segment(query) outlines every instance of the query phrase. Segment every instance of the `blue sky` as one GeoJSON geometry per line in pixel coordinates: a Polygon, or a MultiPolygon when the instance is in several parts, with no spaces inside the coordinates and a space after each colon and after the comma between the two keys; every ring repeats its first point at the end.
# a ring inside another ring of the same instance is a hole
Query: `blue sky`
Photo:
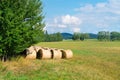
{"type": "Polygon", "coordinates": [[[75,33],[73,32],[92,33],[97,33],[99,31],[119,31],[120,33],[120,7],[119,9],[120,4],[120,0],[42,0],[43,3],[43,7],[45,16],[45,24],[46,22],[45,31],[46,29],[49,33],[62,32],[75,33]]]}

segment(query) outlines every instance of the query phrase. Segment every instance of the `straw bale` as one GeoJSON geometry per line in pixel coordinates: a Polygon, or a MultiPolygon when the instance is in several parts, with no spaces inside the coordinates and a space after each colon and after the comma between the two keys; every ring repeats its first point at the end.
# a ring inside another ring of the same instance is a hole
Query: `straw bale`
{"type": "Polygon", "coordinates": [[[41,49],[43,48],[39,46],[33,46],[35,51],[36,51],[36,53],[41,49]]]}
{"type": "Polygon", "coordinates": [[[34,48],[34,46],[32,46],[26,49],[26,59],[36,59],[36,52],[34,48]]]}
{"type": "Polygon", "coordinates": [[[68,59],[73,57],[73,52],[72,51],[68,49],[69,50],[61,50],[62,54],[62,58],[64,58],[68,59]]]}
{"type": "Polygon", "coordinates": [[[26,59],[36,59],[36,51],[34,51],[31,53],[26,55],[26,59]]]}
{"type": "Polygon", "coordinates": [[[45,49],[40,49],[37,53],[37,57],[35,58],[40,59],[50,59],[51,57],[51,52],[48,48],[47,50],[45,49]]]}
{"type": "Polygon", "coordinates": [[[52,57],[50,58],[55,59],[61,59],[62,57],[62,52],[60,50],[56,49],[51,49],[52,57]]]}
{"type": "Polygon", "coordinates": [[[47,50],[51,49],[47,47],[42,47],[42,49],[47,50]]]}

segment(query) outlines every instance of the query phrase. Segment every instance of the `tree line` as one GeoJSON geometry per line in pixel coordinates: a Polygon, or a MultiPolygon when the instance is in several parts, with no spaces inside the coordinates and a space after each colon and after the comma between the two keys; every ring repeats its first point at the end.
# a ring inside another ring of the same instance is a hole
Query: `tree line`
{"type": "Polygon", "coordinates": [[[75,32],[73,35],[72,40],[79,40],[84,41],[84,40],[89,38],[89,34],[87,33],[83,33],[75,32]]]}
{"type": "MultiPolygon", "coordinates": [[[[66,39],[65,37],[64,39],[62,33],[58,32],[56,33],[48,34],[47,30],[46,32],[45,30],[42,42],[52,42],[63,41],[63,39],[67,40],[66,39]]],[[[71,39],[75,41],[75,40],[79,40],[84,41],[85,39],[89,39],[90,38],[88,33],[80,33],[76,32],[71,36],[72,37],[67,39],[71,39]]]]}
{"type": "Polygon", "coordinates": [[[100,41],[120,41],[120,32],[114,32],[116,31],[112,32],[106,31],[101,31],[99,32],[98,33],[98,38],[96,38],[100,41]]]}
{"type": "MultiPolygon", "coordinates": [[[[114,32],[104,31],[99,31],[97,35],[97,39],[100,41],[120,41],[120,32],[112,31],[114,32]]],[[[83,33],[75,32],[73,35],[72,40],[79,40],[84,41],[86,39],[91,39],[90,34],[88,33],[83,33]]]]}
{"type": "Polygon", "coordinates": [[[51,34],[48,34],[47,30],[46,32],[45,30],[44,38],[44,42],[51,42],[62,41],[63,39],[63,38],[60,32],[55,33],[51,34]]]}
{"type": "MultiPolygon", "coordinates": [[[[42,41],[46,42],[50,42],[61,41],[63,40],[63,37],[60,32],[55,33],[51,34],[48,34],[47,30],[44,35],[44,40],[42,41]]],[[[87,33],[81,33],[75,32],[72,36],[72,40],[79,40],[84,41],[84,40],[89,38],[89,34],[87,33]]]]}

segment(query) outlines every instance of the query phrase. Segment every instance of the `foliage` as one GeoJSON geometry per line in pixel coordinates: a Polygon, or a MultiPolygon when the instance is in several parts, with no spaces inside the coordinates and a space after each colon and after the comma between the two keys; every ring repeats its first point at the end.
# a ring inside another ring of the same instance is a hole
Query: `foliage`
{"type": "MultiPolygon", "coordinates": [[[[38,35],[41,39],[43,33],[43,29],[44,25],[43,20],[44,17],[42,13],[42,2],[39,0],[17,0],[19,1],[13,0],[0,0],[0,45],[0,54],[4,57],[16,55],[16,53],[18,53],[22,51],[27,47],[34,43],[37,43],[38,41],[38,35]]],[[[39,40],[41,40],[40,38],[39,40]]]]}
{"type": "Polygon", "coordinates": [[[120,40],[120,33],[118,32],[111,32],[105,31],[102,31],[98,32],[98,40],[101,41],[111,41],[120,40]]]}
{"type": "Polygon", "coordinates": [[[120,41],[120,32],[111,32],[110,35],[111,33],[111,38],[109,38],[113,41],[118,40],[120,41]]]}
{"type": "Polygon", "coordinates": [[[46,30],[45,36],[45,40],[43,41],[48,42],[61,41],[63,40],[63,38],[61,34],[62,33],[56,32],[58,33],[48,34],[46,30]]]}
{"type": "Polygon", "coordinates": [[[89,38],[89,34],[85,33],[80,33],[80,40],[83,41],[84,39],[88,39],[89,38]]]}
{"type": "Polygon", "coordinates": [[[98,40],[103,41],[109,41],[110,39],[110,32],[106,31],[108,32],[104,31],[100,31],[99,33],[98,31],[98,40]]]}
{"type": "Polygon", "coordinates": [[[89,38],[89,34],[87,33],[79,33],[75,32],[73,35],[73,38],[71,39],[75,40],[79,40],[83,41],[84,39],[88,39],[89,38]]]}
{"type": "Polygon", "coordinates": [[[75,40],[79,40],[80,38],[80,33],[75,32],[73,35],[73,38],[71,39],[75,40]]]}

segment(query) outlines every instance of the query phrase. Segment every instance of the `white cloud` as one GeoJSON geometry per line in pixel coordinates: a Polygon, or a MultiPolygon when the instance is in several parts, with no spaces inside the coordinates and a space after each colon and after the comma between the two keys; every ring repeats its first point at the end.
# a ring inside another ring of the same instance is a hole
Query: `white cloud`
{"type": "Polygon", "coordinates": [[[77,28],[73,28],[73,32],[80,32],[80,28],[76,27],[77,28]]]}
{"type": "Polygon", "coordinates": [[[120,4],[120,0],[108,0],[108,2],[106,2],[102,3],[104,2],[98,3],[95,5],[90,4],[86,4],[86,5],[79,8],[75,8],[75,11],[79,11],[83,13],[83,12],[86,13],[87,12],[88,13],[92,12],[90,13],[95,13],[99,12],[100,13],[104,12],[108,14],[108,13],[112,13],[118,15],[116,14],[120,14],[120,7],[119,9],[120,4]]]}
{"type": "Polygon", "coordinates": [[[58,27],[61,28],[66,28],[67,26],[63,24],[58,24],[58,27]]]}
{"type": "Polygon", "coordinates": [[[53,30],[51,31],[62,30],[60,31],[70,32],[68,31],[75,32],[86,31],[89,32],[94,32],[102,30],[110,30],[108,31],[115,30],[119,30],[120,28],[120,0],[108,0],[108,2],[97,3],[93,5],[94,4],[87,4],[82,6],[78,8],[75,8],[76,14],[72,15],[68,14],[62,16],[58,16],[47,22],[49,23],[48,27],[52,26],[50,27],[52,28],[48,28],[53,30]]]}
{"type": "Polygon", "coordinates": [[[79,31],[81,30],[79,28],[76,28],[77,27],[80,26],[82,24],[82,21],[80,20],[80,18],[77,18],[76,16],[72,16],[68,14],[63,16],[58,16],[52,19],[53,19],[48,21],[47,25],[46,25],[46,29],[48,29],[49,31],[56,32],[56,31],[60,31],[63,32],[64,30],[66,33],[68,31],[72,32],[75,31],[76,32],[76,31],[78,32],[79,31]],[[52,29],[52,30],[49,29],[52,29]],[[75,27],[75,28],[74,28],[75,27]]]}
{"type": "Polygon", "coordinates": [[[114,28],[112,27],[118,27],[118,25],[120,29],[120,22],[119,24],[120,20],[120,7],[119,9],[120,4],[120,0],[110,0],[107,2],[102,3],[104,2],[100,3],[98,3],[94,5],[90,4],[86,4],[86,5],[79,8],[75,8],[75,10],[77,10],[79,14],[76,15],[82,20],[84,25],[82,25],[83,27],[81,28],[84,28],[84,26],[89,26],[89,28],[91,27],[94,29],[92,30],[101,29],[99,28],[103,29],[106,28],[104,29],[108,29],[110,30],[114,28]]]}
{"type": "Polygon", "coordinates": [[[79,25],[83,22],[78,18],[74,16],[66,15],[64,16],[62,16],[62,22],[63,24],[72,25],[79,25]]]}
{"type": "Polygon", "coordinates": [[[93,11],[94,8],[92,4],[87,4],[83,7],[77,8],[75,8],[75,11],[88,12],[93,11]]]}
{"type": "Polygon", "coordinates": [[[97,8],[102,8],[106,7],[106,3],[99,3],[97,4],[96,5],[97,8]]]}
{"type": "Polygon", "coordinates": [[[54,23],[58,23],[58,22],[57,18],[54,18],[54,23]]]}
{"type": "Polygon", "coordinates": [[[66,28],[67,26],[63,24],[60,24],[50,23],[45,26],[47,27],[54,27],[52,28],[57,27],[62,28],[66,28]]]}

